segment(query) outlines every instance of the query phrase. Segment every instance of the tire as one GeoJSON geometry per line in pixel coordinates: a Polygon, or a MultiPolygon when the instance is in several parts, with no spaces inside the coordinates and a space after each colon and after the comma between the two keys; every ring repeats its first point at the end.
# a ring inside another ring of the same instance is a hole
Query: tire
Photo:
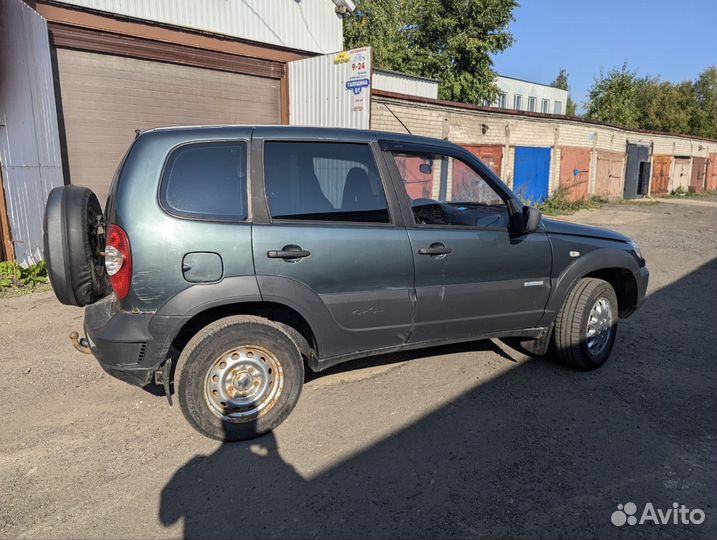
{"type": "Polygon", "coordinates": [[[104,258],[101,253],[104,248],[104,237],[99,229],[102,225],[103,217],[101,206],[95,194],[87,188],[73,185],[54,188],[49,194],[44,217],[44,255],[48,268],[48,273],[55,295],[61,303],[81,307],[101,299],[111,291],[104,265],[104,258]]]}
{"type": "Polygon", "coordinates": [[[209,438],[225,441],[236,441],[250,439],[271,431],[284,421],[298,402],[304,379],[304,365],[298,344],[293,340],[286,326],[256,316],[231,316],[211,323],[198,332],[186,345],[179,358],[175,376],[175,385],[181,410],[192,427],[209,438]]]}
{"type": "Polygon", "coordinates": [[[583,278],[573,287],[555,321],[554,346],[559,359],[563,364],[583,370],[592,370],[601,367],[607,360],[611,352],[617,333],[618,305],[616,294],[611,285],[605,281],[593,278],[583,278]],[[596,332],[589,337],[590,329],[596,332]]]}

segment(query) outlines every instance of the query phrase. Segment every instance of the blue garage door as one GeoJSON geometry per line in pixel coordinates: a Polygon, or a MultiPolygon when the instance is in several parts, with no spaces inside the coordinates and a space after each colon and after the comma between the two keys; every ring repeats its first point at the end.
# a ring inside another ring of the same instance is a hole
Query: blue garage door
{"type": "Polygon", "coordinates": [[[548,197],[551,148],[515,147],[514,192],[526,202],[542,202],[548,197]]]}

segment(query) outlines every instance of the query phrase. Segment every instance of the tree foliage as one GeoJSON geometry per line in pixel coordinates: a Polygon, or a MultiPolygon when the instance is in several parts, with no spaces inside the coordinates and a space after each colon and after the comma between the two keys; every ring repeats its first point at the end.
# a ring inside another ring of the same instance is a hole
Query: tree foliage
{"type": "Polygon", "coordinates": [[[691,132],[695,135],[717,139],[717,67],[712,66],[700,74],[693,86],[697,109],[692,119],[691,126],[691,132]]]}
{"type": "Polygon", "coordinates": [[[490,55],[503,51],[512,44],[513,39],[508,29],[514,7],[518,4],[515,0],[359,0],[353,14],[344,20],[344,37],[347,48],[355,48],[369,45],[373,47],[375,65],[379,68],[390,69],[425,77],[440,79],[439,97],[468,103],[493,102],[498,94],[490,55]]]}
{"type": "Polygon", "coordinates": [[[568,92],[568,96],[566,106],[566,110],[565,114],[569,116],[576,116],[576,104],[572,99],[569,93],[569,89],[568,74],[565,69],[561,69],[555,80],[552,82],[550,86],[564,90],[568,92]]]}
{"type": "Polygon", "coordinates": [[[621,68],[612,69],[605,75],[602,71],[589,91],[589,97],[586,106],[586,117],[628,127],[693,135],[717,139],[717,69],[713,66],[702,72],[694,82],[688,81],[677,83],[662,80],[658,77],[641,77],[624,63],[621,68]]]}
{"type": "Polygon", "coordinates": [[[644,78],[637,81],[635,97],[635,107],[637,111],[637,126],[643,129],[679,133],[690,133],[692,117],[695,112],[694,93],[690,82],[675,84],[655,78],[644,78]]]}
{"type": "Polygon", "coordinates": [[[620,68],[611,69],[606,75],[601,71],[590,90],[585,114],[588,118],[632,128],[638,127],[638,115],[635,102],[637,90],[638,79],[637,72],[628,68],[626,63],[620,68]]]}

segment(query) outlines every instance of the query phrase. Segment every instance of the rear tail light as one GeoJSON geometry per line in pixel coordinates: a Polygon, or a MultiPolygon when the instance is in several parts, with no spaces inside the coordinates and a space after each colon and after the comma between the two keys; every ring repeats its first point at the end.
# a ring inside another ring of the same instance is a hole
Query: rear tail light
{"type": "Polygon", "coordinates": [[[111,224],[108,228],[105,250],[105,267],[109,276],[112,287],[119,300],[125,298],[128,294],[130,289],[132,269],[132,263],[130,246],[128,237],[124,230],[117,225],[111,224]]]}

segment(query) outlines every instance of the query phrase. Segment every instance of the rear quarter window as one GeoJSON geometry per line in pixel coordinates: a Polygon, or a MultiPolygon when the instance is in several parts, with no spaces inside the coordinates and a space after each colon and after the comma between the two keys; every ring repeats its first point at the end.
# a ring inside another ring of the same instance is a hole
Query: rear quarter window
{"type": "Polygon", "coordinates": [[[165,166],[160,187],[160,203],[167,212],[177,216],[196,219],[224,221],[242,221],[247,219],[247,195],[246,142],[211,142],[186,144],[172,151],[165,166]]]}

